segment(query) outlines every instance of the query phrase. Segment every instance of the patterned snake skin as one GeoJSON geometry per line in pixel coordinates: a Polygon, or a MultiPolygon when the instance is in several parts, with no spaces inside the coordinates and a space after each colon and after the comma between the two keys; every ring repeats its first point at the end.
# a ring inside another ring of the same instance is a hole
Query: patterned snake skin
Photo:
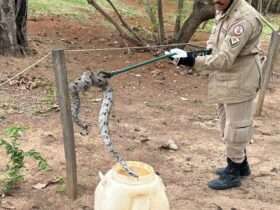
{"type": "Polygon", "coordinates": [[[128,166],[125,160],[121,156],[118,152],[116,152],[113,146],[112,141],[109,134],[109,117],[112,104],[113,100],[113,91],[103,73],[95,73],[88,71],[83,73],[81,77],[77,79],[70,83],[69,88],[71,99],[71,106],[72,116],[74,121],[82,130],[81,135],[88,135],[88,124],[80,120],[79,116],[80,110],[80,98],[79,93],[82,92],[87,91],[90,87],[94,86],[100,88],[103,92],[103,98],[101,108],[99,114],[99,125],[100,133],[106,148],[111,153],[113,157],[123,168],[129,175],[135,177],[139,176],[133,172],[128,166]]]}

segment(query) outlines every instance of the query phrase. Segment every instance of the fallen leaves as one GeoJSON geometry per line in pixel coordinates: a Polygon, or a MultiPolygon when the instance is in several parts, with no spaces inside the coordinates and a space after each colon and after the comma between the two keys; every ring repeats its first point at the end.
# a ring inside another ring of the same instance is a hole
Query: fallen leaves
{"type": "Polygon", "coordinates": [[[9,83],[10,86],[14,86],[20,89],[25,90],[30,90],[35,89],[39,87],[46,86],[47,84],[47,82],[42,78],[34,76],[24,75],[22,75],[17,78],[13,80],[12,79],[9,83]]]}

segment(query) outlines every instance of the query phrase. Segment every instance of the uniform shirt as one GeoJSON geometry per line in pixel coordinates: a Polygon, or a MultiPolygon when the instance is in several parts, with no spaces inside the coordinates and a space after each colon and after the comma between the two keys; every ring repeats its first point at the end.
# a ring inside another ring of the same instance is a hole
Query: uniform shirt
{"type": "Polygon", "coordinates": [[[255,97],[260,83],[261,75],[259,57],[258,55],[260,51],[258,47],[259,43],[259,39],[262,31],[262,26],[256,10],[243,0],[233,0],[233,2],[225,13],[217,12],[215,20],[215,25],[212,30],[211,34],[207,43],[207,48],[212,48],[214,52],[210,55],[197,57],[194,68],[197,69],[206,68],[211,71],[209,78],[209,86],[208,91],[209,101],[215,103],[237,103],[249,100],[255,97]]]}

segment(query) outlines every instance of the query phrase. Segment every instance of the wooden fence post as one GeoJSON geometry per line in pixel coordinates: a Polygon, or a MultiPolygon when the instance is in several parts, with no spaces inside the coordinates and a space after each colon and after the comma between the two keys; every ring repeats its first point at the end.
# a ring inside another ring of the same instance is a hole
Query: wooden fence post
{"type": "Polygon", "coordinates": [[[67,74],[65,62],[64,50],[60,49],[56,49],[52,51],[52,56],[55,74],[57,93],[57,97],[59,101],[61,115],[61,119],[63,131],[64,144],[64,148],[66,164],[67,180],[66,185],[68,196],[72,199],[76,199],[77,195],[77,178],[76,159],[75,146],[73,125],[71,111],[70,98],[69,98],[67,74]]]}
{"type": "Polygon", "coordinates": [[[272,34],[269,48],[268,52],[267,59],[263,67],[263,82],[262,87],[259,94],[256,108],[256,112],[255,114],[256,116],[260,116],[261,114],[265,96],[265,93],[269,83],[273,68],[274,64],[276,60],[276,56],[279,49],[280,43],[280,32],[274,31],[272,34]]]}

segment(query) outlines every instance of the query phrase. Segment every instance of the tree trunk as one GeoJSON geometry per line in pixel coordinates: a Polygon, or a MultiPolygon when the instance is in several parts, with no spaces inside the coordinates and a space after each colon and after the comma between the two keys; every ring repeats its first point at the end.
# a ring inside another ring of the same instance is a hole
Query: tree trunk
{"type": "Polygon", "coordinates": [[[27,11],[27,4],[26,0],[0,0],[0,55],[21,55],[25,52],[27,45],[26,29],[27,11]]]}
{"type": "Polygon", "coordinates": [[[158,5],[158,14],[159,30],[159,40],[160,44],[164,44],[163,43],[165,39],[164,21],[163,12],[162,4],[162,0],[159,0],[157,1],[158,5]]]}
{"type": "Polygon", "coordinates": [[[22,52],[24,52],[28,45],[27,38],[27,10],[28,12],[27,4],[27,0],[16,0],[16,17],[17,35],[17,40],[22,52]]]}
{"type": "Polygon", "coordinates": [[[184,23],[179,33],[175,36],[175,41],[179,43],[182,42],[187,42],[189,41],[196,30],[202,22],[212,18],[215,16],[215,10],[213,6],[212,0],[195,0],[193,7],[193,10],[190,16],[184,23]]]}
{"type": "Polygon", "coordinates": [[[259,0],[258,3],[258,10],[262,15],[263,11],[263,0],[259,0]]]}
{"type": "Polygon", "coordinates": [[[272,1],[273,0],[269,0],[266,6],[264,11],[264,15],[266,15],[269,11],[272,1]]]}

